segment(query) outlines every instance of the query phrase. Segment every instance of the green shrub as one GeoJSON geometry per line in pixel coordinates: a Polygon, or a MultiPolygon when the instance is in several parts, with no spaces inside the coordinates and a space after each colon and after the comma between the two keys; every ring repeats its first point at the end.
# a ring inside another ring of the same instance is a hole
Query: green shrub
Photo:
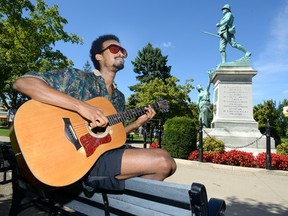
{"type": "Polygon", "coordinates": [[[276,149],[276,153],[280,155],[288,155],[288,143],[283,143],[278,145],[277,145],[276,149]]]}
{"type": "Polygon", "coordinates": [[[224,143],[222,140],[218,139],[214,136],[208,136],[210,137],[205,137],[203,140],[203,152],[211,153],[212,152],[216,152],[223,153],[225,148],[224,143]]]}
{"type": "Polygon", "coordinates": [[[175,117],[167,120],[164,125],[163,145],[163,149],[167,150],[171,155],[173,157],[177,158],[186,159],[191,151],[195,150],[196,149],[197,133],[198,132],[197,127],[197,123],[192,120],[191,118],[185,117],[175,117]]]}

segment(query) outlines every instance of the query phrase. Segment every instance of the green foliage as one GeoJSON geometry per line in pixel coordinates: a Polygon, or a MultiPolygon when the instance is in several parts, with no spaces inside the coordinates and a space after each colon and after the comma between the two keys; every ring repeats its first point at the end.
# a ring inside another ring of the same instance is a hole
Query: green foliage
{"type": "Polygon", "coordinates": [[[0,87],[1,91],[0,96],[4,104],[8,108],[17,108],[23,102],[24,98],[19,97],[18,93],[12,90],[12,85],[17,78],[29,71],[44,71],[71,66],[72,66],[72,62],[58,50],[54,49],[55,43],[59,41],[79,43],[83,40],[74,34],[69,34],[63,30],[65,24],[67,24],[67,20],[59,15],[57,4],[49,8],[43,0],[37,0],[35,6],[28,0],[1,0],[0,9],[0,78],[1,76],[0,87]]]}
{"type": "Polygon", "coordinates": [[[129,96],[126,101],[126,109],[132,109],[136,107],[138,100],[137,102],[136,94],[133,94],[129,96]]]}
{"type": "Polygon", "coordinates": [[[264,134],[266,131],[266,125],[268,119],[271,127],[271,136],[275,139],[275,143],[278,144],[280,143],[281,135],[280,120],[280,116],[279,111],[276,107],[276,102],[272,100],[267,100],[269,101],[265,101],[263,104],[259,104],[255,106],[254,105],[253,111],[254,115],[254,119],[258,122],[259,126],[259,130],[264,134]]]}
{"type": "Polygon", "coordinates": [[[185,117],[175,117],[167,120],[164,125],[164,130],[163,143],[162,147],[170,153],[172,157],[186,159],[191,151],[195,150],[196,148],[197,134],[197,129],[196,124],[191,118],[185,117]]]}
{"type": "Polygon", "coordinates": [[[87,60],[83,68],[83,71],[88,73],[92,72],[92,67],[88,60],[87,60]]]}
{"type": "Polygon", "coordinates": [[[133,108],[146,105],[152,103],[156,100],[160,98],[165,100],[169,102],[169,112],[164,114],[160,113],[157,114],[156,118],[161,119],[164,123],[166,118],[171,118],[177,116],[188,116],[193,118],[195,114],[193,110],[196,110],[194,106],[190,106],[191,101],[190,100],[189,94],[194,87],[192,85],[193,79],[187,80],[185,85],[178,85],[179,79],[175,77],[170,75],[171,66],[167,66],[168,56],[162,56],[161,50],[159,48],[155,48],[149,43],[142,50],[138,52],[138,55],[132,63],[134,66],[134,72],[139,75],[136,77],[139,82],[135,85],[129,87],[131,91],[136,92],[130,96],[127,101],[126,107],[133,108]]]}
{"type": "Polygon", "coordinates": [[[277,145],[276,149],[276,153],[280,155],[288,155],[288,143],[282,143],[278,145],[277,145]]]}
{"type": "Polygon", "coordinates": [[[205,137],[203,140],[203,151],[208,153],[215,152],[223,153],[225,148],[224,143],[222,140],[218,139],[214,136],[205,137]]]}
{"type": "Polygon", "coordinates": [[[165,82],[167,78],[171,77],[170,73],[171,67],[166,65],[168,60],[168,56],[162,56],[161,50],[158,48],[153,48],[153,47],[149,42],[146,47],[144,47],[142,51],[138,51],[138,55],[135,60],[136,61],[131,61],[134,66],[134,72],[138,74],[140,74],[135,78],[142,83],[148,83],[156,78],[158,78],[165,82]]]}
{"type": "Polygon", "coordinates": [[[284,116],[283,111],[283,107],[288,106],[288,99],[284,99],[283,101],[279,103],[278,107],[277,111],[278,109],[279,119],[279,125],[278,125],[280,129],[280,133],[281,137],[283,137],[288,136],[288,119],[284,116]]]}
{"type": "Polygon", "coordinates": [[[141,106],[146,105],[154,101],[159,98],[166,99],[169,103],[169,113],[158,114],[157,117],[160,118],[164,115],[166,119],[171,118],[177,116],[185,116],[192,117],[192,112],[189,106],[190,100],[189,93],[193,87],[189,82],[185,85],[179,85],[175,84],[179,81],[176,77],[172,76],[172,77],[166,79],[166,85],[162,79],[156,78],[148,83],[138,85],[139,89],[136,93],[137,102],[137,106],[141,106]]]}

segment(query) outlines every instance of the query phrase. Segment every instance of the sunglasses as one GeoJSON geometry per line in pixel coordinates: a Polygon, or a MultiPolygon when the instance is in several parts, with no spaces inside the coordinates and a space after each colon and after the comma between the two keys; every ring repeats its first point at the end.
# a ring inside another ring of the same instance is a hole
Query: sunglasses
{"type": "Polygon", "coordinates": [[[104,52],[105,50],[109,49],[109,50],[112,54],[116,54],[120,51],[121,51],[125,58],[129,55],[128,54],[126,50],[127,49],[125,49],[122,47],[115,44],[112,44],[102,50],[100,53],[104,52]]]}

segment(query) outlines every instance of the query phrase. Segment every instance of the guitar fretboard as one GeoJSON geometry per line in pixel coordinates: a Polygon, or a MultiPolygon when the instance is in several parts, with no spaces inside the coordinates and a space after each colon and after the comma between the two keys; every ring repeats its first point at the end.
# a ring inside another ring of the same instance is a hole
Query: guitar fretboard
{"type": "MultiPolygon", "coordinates": [[[[109,123],[109,125],[114,125],[118,123],[126,121],[133,118],[138,117],[145,114],[146,110],[145,111],[145,106],[143,106],[141,107],[129,110],[119,113],[108,116],[107,116],[109,123]]],[[[151,105],[154,110],[157,110],[159,108],[156,103],[151,104],[151,105]]]]}

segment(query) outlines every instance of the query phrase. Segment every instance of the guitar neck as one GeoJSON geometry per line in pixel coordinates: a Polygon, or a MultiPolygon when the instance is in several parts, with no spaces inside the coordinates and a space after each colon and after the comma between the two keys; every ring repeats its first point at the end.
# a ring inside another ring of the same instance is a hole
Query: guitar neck
{"type": "MultiPolygon", "coordinates": [[[[108,116],[107,116],[109,123],[109,125],[114,125],[118,123],[126,121],[136,117],[138,117],[145,114],[146,110],[145,109],[146,106],[141,106],[143,107],[137,107],[139,108],[132,109],[119,113],[108,116]]],[[[158,110],[159,108],[157,104],[155,103],[151,104],[150,104],[154,110],[158,110]]]]}

